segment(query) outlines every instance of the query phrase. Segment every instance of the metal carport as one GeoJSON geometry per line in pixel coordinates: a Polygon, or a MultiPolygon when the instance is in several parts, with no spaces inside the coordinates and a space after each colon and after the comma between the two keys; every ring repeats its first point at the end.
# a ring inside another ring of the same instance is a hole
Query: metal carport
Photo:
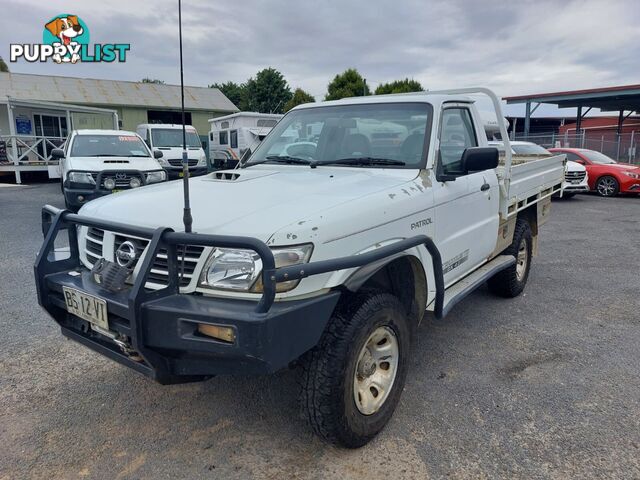
{"type": "Polygon", "coordinates": [[[509,104],[526,103],[524,132],[525,136],[529,135],[531,116],[541,103],[553,104],[560,108],[577,108],[576,125],[576,131],[580,133],[581,122],[585,115],[594,107],[604,112],[609,111],[618,111],[618,136],[621,132],[624,120],[634,112],[640,112],[640,84],[635,85],[619,86],[581,90],[506,97],[503,98],[509,104]]]}

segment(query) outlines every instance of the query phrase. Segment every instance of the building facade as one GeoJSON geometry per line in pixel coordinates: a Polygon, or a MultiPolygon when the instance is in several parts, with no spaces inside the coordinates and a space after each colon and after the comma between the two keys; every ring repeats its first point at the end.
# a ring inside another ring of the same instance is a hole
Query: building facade
{"type": "MultiPolygon", "coordinates": [[[[136,82],[8,73],[2,72],[0,76],[0,172],[15,172],[16,181],[20,182],[20,173],[26,171],[48,171],[53,178],[57,171],[57,163],[50,158],[51,150],[64,144],[68,134],[72,129],[93,128],[116,128],[135,131],[136,126],[143,123],[181,123],[181,98],[179,86],[136,82]]],[[[201,87],[185,87],[185,120],[198,130],[207,152],[208,142],[209,119],[236,112],[238,108],[217,89],[201,87]]]]}

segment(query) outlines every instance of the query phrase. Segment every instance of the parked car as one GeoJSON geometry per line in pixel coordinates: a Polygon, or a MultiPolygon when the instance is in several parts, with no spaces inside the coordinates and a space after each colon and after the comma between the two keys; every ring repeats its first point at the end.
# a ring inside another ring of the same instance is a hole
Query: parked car
{"type": "MultiPolygon", "coordinates": [[[[563,198],[567,199],[572,197],[577,193],[589,191],[588,176],[585,166],[577,162],[567,160],[565,167],[565,180],[562,186],[562,191],[554,195],[559,198],[563,198]]],[[[513,156],[549,156],[554,154],[545,148],[532,142],[518,141],[510,142],[513,156]]],[[[504,143],[500,141],[489,141],[489,145],[495,146],[502,152],[504,152],[504,143]]]]}
{"type": "Polygon", "coordinates": [[[564,155],[532,157],[512,166],[509,143],[501,166],[497,149],[488,145],[474,101],[467,94],[484,93],[491,99],[499,119],[502,115],[499,99],[488,89],[464,89],[406,95],[367,96],[303,105],[289,111],[241,167],[193,179],[190,186],[194,233],[185,233],[182,183],[170,182],[90,202],[76,216],[47,205],[42,213],[47,237],[36,261],[35,273],[39,302],[61,327],[63,334],[108,357],[164,384],[205,379],[218,374],[270,373],[294,364],[302,365],[302,401],[313,430],[324,439],[348,447],[360,447],[373,438],[390,419],[400,399],[409,368],[412,338],[426,311],[440,319],[471,292],[487,282],[491,291],[502,297],[515,297],[525,289],[542,226],[550,217],[552,193],[559,191],[564,177],[564,155]],[[391,123],[409,133],[392,149],[389,144],[379,145],[358,127],[368,123],[391,123]],[[56,262],[55,237],[62,228],[79,233],[70,258],[56,262]],[[307,125],[322,124],[316,146],[296,156],[281,143],[297,144],[307,139],[307,125]],[[211,208],[231,204],[234,208],[211,208]]]}
{"type": "MultiPolygon", "coordinates": [[[[176,124],[142,124],[137,126],[136,131],[153,151],[160,151],[164,154],[158,160],[167,173],[170,179],[182,178],[183,174],[182,158],[183,148],[183,138],[182,125],[176,124]]],[[[207,174],[208,170],[207,159],[197,131],[192,125],[186,125],[186,137],[189,171],[189,177],[207,174]]]]}
{"type": "Polygon", "coordinates": [[[135,132],[116,130],[87,130],[74,130],[70,136],[65,149],[53,149],[52,158],[60,160],[61,186],[65,199],[65,204],[68,209],[75,211],[92,199],[149,184],[166,181],[166,174],[158,162],[161,153],[154,155],[135,132]]]}
{"type": "Polygon", "coordinates": [[[590,190],[597,192],[600,196],[609,197],[615,196],[621,193],[640,193],[640,166],[619,163],[607,156],[594,150],[574,148],[553,148],[549,151],[556,153],[563,153],[567,155],[567,159],[581,164],[585,166],[587,171],[590,190]]]}

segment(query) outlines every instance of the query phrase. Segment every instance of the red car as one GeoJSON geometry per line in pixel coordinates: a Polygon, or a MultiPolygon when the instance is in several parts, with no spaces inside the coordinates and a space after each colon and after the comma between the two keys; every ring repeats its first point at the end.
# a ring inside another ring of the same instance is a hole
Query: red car
{"type": "Polygon", "coordinates": [[[605,197],[611,197],[621,193],[635,193],[640,194],[640,166],[619,163],[605,155],[594,150],[574,148],[550,148],[549,151],[556,153],[566,153],[567,159],[585,165],[588,175],[588,181],[590,189],[605,197]]]}

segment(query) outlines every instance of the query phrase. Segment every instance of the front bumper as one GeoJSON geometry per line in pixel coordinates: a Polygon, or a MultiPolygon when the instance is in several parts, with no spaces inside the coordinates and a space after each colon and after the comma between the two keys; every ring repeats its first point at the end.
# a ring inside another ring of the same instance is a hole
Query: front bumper
{"type": "Polygon", "coordinates": [[[585,180],[585,182],[577,184],[569,182],[564,182],[562,187],[563,191],[571,193],[589,192],[590,190],[588,183],[585,180]]]}
{"type": "Polygon", "coordinates": [[[291,266],[276,268],[273,253],[265,243],[255,238],[175,232],[167,227],[155,229],[100,220],[45,206],[42,211],[44,242],[38,254],[34,268],[39,303],[61,327],[63,334],[164,384],[199,380],[219,373],[266,373],[281,369],[317,344],[341,295],[340,291],[330,291],[308,299],[275,302],[277,283],[345,269],[361,267],[398,254],[419,245],[424,245],[432,257],[436,289],[434,313],[437,319],[443,316],[444,282],[441,256],[433,241],[424,235],[419,235],[361,254],[291,266]],[[253,250],[261,258],[263,292],[259,301],[214,298],[195,294],[180,294],[178,272],[178,248],[183,245],[246,249],[253,250]],[[145,253],[136,267],[137,273],[133,285],[119,284],[121,288],[107,289],[95,283],[90,272],[81,264],[78,243],[78,226],[91,227],[149,240],[145,253]],[[67,312],[62,287],[73,288],[102,299],[107,303],[108,330],[94,328],[87,321],[67,312]],[[155,260],[161,250],[168,265],[168,282],[166,287],[154,291],[146,287],[155,260]],[[200,334],[197,330],[198,323],[234,328],[235,338],[232,342],[220,341],[200,334]],[[64,231],[68,236],[68,252],[56,251],[54,247],[56,239],[64,231]]]}
{"type": "Polygon", "coordinates": [[[255,313],[255,302],[223,299],[185,294],[174,294],[149,300],[141,304],[138,315],[133,315],[128,303],[129,291],[111,293],[93,282],[88,271],[75,268],[81,275],[62,272],[46,276],[40,296],[40,302],[61,328],[64,335],[122,364],[132,368],[164,384],[196,380],[219,374],[246,374],[274,372],[284,367],[317,344],[340,296],[340,292],[334,291],[309,299],[275,303],[266,314],[255,313]],[[141,356],[133,355],[112,338],[92,328],[88,322],[67,312],[61,287],[71,287],[106,300],[109,314],[109,331],[141,356]],[[227,343],[201,334],[196,330],[199,323],[233,327],[236,333],[234,343],[227,343]]]}
{"type": "MultiPolygon", "coordinates": [[[[167,173],[169,180],[174,180],[182,177],[182,173],[183,171],[182,167],[175,167],[165,166],[164,169],[167,173]]],[[[193,167],[189,167],[189,176],[192,177],[204,175],[208,172],[208,166],[195,166],[193,167]]]]}
{"type": "Polygon", "coordinates": [[[112,191],[93,188],[70,188],[64,187],[63,190],[65,198],[66,204],[78,210],[84,204],[92,200],[112,193],[112,191]]]}

